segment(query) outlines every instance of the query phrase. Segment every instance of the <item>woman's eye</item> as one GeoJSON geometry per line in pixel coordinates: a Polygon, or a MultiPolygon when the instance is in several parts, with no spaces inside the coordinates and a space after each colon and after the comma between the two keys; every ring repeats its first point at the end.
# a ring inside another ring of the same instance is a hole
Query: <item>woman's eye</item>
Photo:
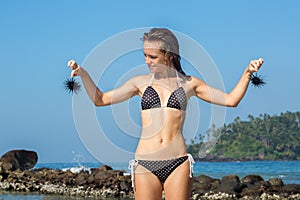
{"type": "Polygon", "coordinates": [[[158,57],[156,56],[148,55],[144,54],[144,57],[147,58],[147,57],[151,59],[156,59],[158,57]]]}

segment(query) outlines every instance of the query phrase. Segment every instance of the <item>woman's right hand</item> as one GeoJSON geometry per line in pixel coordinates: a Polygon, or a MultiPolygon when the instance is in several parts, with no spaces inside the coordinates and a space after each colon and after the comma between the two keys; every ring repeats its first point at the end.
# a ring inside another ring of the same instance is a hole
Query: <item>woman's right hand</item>
{"type": "Polygon", "coordinates": [[[250,61],[249,66],[248,64],[248,69],[247,69],[250,74],[252,75],[253,73],[258,71],[264,62],[263,58],[259,58],[258,60],[254,60],[250,61]]]}
{"type": "Polygon", "coordinates": [[[80,76],[80,71],[81,73],[82,69],[76,62],[77,61],[71,60],[69,62],[68,60],[68,65],[72,70],[71,75],[72,79],[74,76],[80,76]]]}

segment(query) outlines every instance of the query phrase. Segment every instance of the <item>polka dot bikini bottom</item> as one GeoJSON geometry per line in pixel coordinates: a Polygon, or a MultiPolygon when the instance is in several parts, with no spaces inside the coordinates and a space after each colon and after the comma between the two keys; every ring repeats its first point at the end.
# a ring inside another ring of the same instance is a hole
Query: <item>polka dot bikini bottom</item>
{"type": "Polygon", "coordinates": [[[138,164],[144,167],[157,176],[163,186],[164,183],[172,172],[179,166],[188,159],[189,159],[190,163],[190,177],[192,177],[194,160],[190,154],[186,155],[188,156],[185,156],[173,159],[165,160],[131,160],[129,163],[129,168],[131,171],[132,181],[132,185],[134,188],[134,176],[133,172],[136,165],[138,164]]]}

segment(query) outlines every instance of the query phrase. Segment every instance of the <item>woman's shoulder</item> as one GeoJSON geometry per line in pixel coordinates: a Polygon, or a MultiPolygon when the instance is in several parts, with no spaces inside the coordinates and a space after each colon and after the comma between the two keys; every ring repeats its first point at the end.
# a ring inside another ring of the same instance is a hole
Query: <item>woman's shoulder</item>
{"type": "Polygon", "coordinates": [[[205,84],[205,82],[199,78],[194,76],[186,76],[185,83],[189,85],[189,87],[194,88],[196,88],[200,86],[204,86],[205,84]]]}
{"type": "Polygon", "coordinates": [[[188,75],[189,76],[185,76],[184,79],[187,83],[191,84],[196,83],[200,81],[201,82],[203,82],[201,79],[194,76],[188,75]]]}
{"type": "Polygon", "coordinates": [[[151,74],[147,74],[145,75],[141,75],[135,76],[129,79],[129,83],[130,82],[134,83],[134,85],[139,86],[143,85],[148,84],[151,78],[151,74]]]}
{"type": "Polygon", "coordinates": [[[148,80],[150,80],[151,76],[150,74],[145,74],[147,75],[138,75],[131,78],[130,80],[137,82],[144,82],[148,80]]]}

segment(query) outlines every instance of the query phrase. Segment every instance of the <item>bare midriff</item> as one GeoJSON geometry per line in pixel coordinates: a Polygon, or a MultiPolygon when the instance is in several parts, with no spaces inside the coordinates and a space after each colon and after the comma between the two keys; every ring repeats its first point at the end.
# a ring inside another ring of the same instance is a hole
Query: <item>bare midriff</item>
{"type": "Polygon", "coordinates": [[[185,117],[185,112],[174,108],[163,107],[161,108],[154,108],[141,111],[142,127],[142,131],[139,143],[137,147],[136,152],[135,158],[137,159],[158,160],[162,160],[176,158],[187,154],[183,136],[182,133],[182,129],[185,117]]]}

